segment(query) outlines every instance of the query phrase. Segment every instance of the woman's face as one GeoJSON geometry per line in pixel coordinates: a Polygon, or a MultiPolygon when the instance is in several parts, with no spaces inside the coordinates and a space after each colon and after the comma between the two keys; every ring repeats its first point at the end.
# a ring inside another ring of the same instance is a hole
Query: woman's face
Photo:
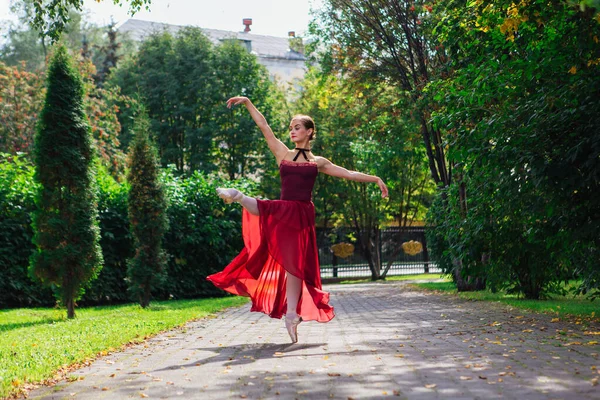
{"type": "Polygon", "coordinates": [[[313,129],[306,129],[302,122],[297,119],[292,119],[289,126],[289,131],[291,140],[295,143],[302,142],[309,139],[313,129]]]}

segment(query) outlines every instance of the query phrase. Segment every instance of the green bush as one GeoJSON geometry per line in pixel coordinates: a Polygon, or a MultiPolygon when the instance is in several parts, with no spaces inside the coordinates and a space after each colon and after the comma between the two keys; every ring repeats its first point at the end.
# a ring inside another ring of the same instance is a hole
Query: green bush
{"type": "Polygon", "coordinates": [[[31,164],[18,156],[6,154],[0,154],[0,297],[0,307],[11,307],[41,305],[52,305],[54,301],[51,290],[47,288],[42,288],[28,277],[28,270],[29,258],[35,248],[31,240],[33,235],[30,213],[35,207],[34,198],[37,187],[33,180],[34,168],[31,164]]]}
{"type": "Polygon", "coordinates": [[[91,287],[87,289],[80,303],[85,304],[104,304],[117,303],[129,301],[129,297],[127,293],[126,270],[126,260],[131,257],[133,253],[132,242],[127,215],[127,198],[129,187],[127,183],[121,184],[115,181],[107,170],[99,167],[97,178],[99,190],[98,201],[98,209],[101,238],[100,244],[102,249],[104,260],[104,266],[97,279],[91,287]]]}
{"type": "MultiPolygon", "coordinates": [[[[216,196],[215,187],[230,185],[255,195],[256,186],[248,181],[224,182],[212,177],[196,173],[187,178],[177,176],[171,171],[162,171],[161,179],[164,184],[169,202],[168,215],[171,226],[164,239],[164,247],[168,255],[167,278],[163,285],[154,291],[154,299],[191,298],[223,295],[224,293],[205,280],[206,276],[224,268],[243,246],[241,234],[241,207],[237,205],[226,205],[216,196]]],[[[30,214],[34,209],[34,199],[33,166],[16,156],[0,155],[0,261],[0,308],[31,306],[52,306],[55,302],[50,289],[43,288],[29,277],[27,272],[28,260],[34,248],[31,240],[33,235],[30,214]]],[[[133,253],[133,244],[127,217],[127,206],[128,184],[115,181],[106,170],[99,167],[97,176],[99,221],[101,233],[101,245],[105,264],[98,277],[87,289],[79,304],[91,305],[121,303],[133,300],[128,296],[126,276],[127,260],[133,253]]]]}
{"type": "MultiPolygon", "coordinates": [[[[167,171],[163,176],[170,204],[168,211],[170,228],[165,237],[164,247],[169,256],[167,271],[167,280],[162,288],[154,294],[160,298],[189,298],[222,295],[222,291],[217,289],[205,279],[207,275],[220,271],[239,252],[243,245],[241,234],[241,207],[237,205],[224,205],[223,201],[216,195],[215,187],[231,184],[210,178],[198,172],[187,178],[175,177],[173,173],[167,171]]],[[[254,185],[248,181],[239,180],[233,186],[248,193],[253,193],[254,185]]]]}

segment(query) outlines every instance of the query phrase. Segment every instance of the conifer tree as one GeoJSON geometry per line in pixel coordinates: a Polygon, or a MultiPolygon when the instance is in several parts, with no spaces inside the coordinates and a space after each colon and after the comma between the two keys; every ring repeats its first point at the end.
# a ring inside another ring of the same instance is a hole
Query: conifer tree
{"type": "Polygon", "coordinates": [[[48,71],[46,99],[40,117],[35,138],[34,157],[36,166],[35,179],[41,185],[36,200],[37,208],[33,220],[35,232],[33,240],[38,250],[31,257],[30,272],[44,284],[52,287],[57,298],[66,306],[68,318],[75,318],[75,301],[84,293],[85,286],[98,275],[103,263],[101,249],[95,186],[94,151],[90,128],[84,106],[84,88],[82,79],[64,45],[58,45],[52,57],[48,71]]]}
{"type": "Polygon", "coordinates": [[[134,140],[131,146],[128,180],[131,186],[129,194],[129,218],[132,232],[134,239],[135,255],[128,263],[129,291],[139,299],[140,306],[148,307],[152,289],[158,285],[164,278],[166,261],[166,254],[162,247],[163,237],[168,228],[167,203],[163,187],[159,180],[159,167],[157,151],[149,135],[150,123],[146,112],[143,108],[139,111],[134,124],[134,140]]]}

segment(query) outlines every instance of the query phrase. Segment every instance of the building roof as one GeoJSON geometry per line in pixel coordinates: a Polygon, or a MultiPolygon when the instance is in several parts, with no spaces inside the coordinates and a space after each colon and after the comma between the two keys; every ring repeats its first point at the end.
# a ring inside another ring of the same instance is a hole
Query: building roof
{"type": "MultiPolygon", "coordinates": [[[[262,58],[271,58],[293,60],[305,60],[304,55],[289,48],[289,39],[284,37],[279,37],[240,32],[212,29],[200,28],[214,44],[220,44],[223,40],[236,38],[241,41],[249,44],[249,50],[253,53],[262,58]]],[[[185,26],[160,23],[135,19],[129,19],[118,28],[119,33],[127,33],[134,41],[141,41],[148,35],[155,32],[167,31],[174,35],[185,26]]]]}

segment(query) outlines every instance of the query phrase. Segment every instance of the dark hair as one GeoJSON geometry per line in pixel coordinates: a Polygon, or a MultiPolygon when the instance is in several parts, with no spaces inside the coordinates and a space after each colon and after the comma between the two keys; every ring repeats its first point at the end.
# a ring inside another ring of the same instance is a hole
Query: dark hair
{"type": "Polygon", "coordinates": [[[316,129],[314,121],[310,116],[306,115],[299,114],[294,116],[293,116],[292,120],[296,119],[300,121],[305,128],[306,129],[313,129],[313,131],[310,136],[309,140],[313,141],[316,137],[316,129]]]}

